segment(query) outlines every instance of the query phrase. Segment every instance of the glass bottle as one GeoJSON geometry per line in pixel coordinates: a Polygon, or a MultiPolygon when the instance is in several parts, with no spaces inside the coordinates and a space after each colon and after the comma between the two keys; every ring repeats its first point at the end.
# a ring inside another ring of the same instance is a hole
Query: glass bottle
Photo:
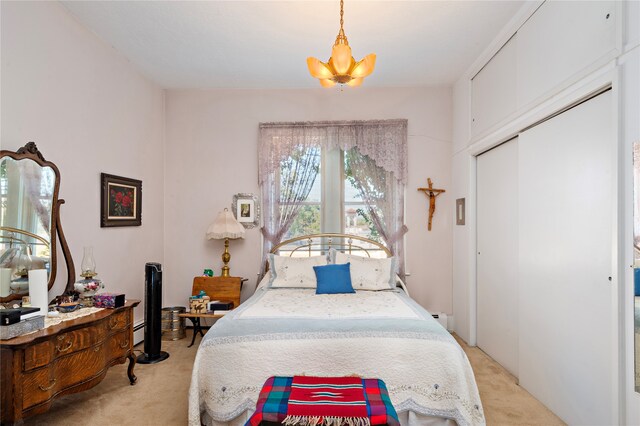
{"type": "Polygon", "coordinates": [[[92,278],[97,275],[96,270],[96,265],[95,260],[93,256],[93,247],[84,247],[84,253],[81,265],[81,272],[82,270],[81,276],[88,279],[92,278]]]}
{"type": "Polygon", "coordinates": [[[14,275],[19,278],[25,278],[28,276],[28,272],[32,266],[32,260],[29,246],[25,244],[20,250],[15,263],[15,270],[14,275]]]}

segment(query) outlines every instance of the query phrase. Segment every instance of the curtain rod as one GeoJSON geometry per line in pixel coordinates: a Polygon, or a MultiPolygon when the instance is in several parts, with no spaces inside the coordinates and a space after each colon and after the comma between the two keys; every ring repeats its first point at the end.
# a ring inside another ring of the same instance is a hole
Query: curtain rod
{"type": "Polygon", "coordinates": [[[259,128],[268,128],[289,127],[293,126],[300,127],[333,127],[342,126],[365,125],[379,125],[383,124],[388,125],[394,124],[407,125],[408,121],[407,119],[388,119],[384,120],[359,120],[337,121],[320,121],[314,122],[310,121],[300,122],[273,122],[259,123],[259,128]]]}

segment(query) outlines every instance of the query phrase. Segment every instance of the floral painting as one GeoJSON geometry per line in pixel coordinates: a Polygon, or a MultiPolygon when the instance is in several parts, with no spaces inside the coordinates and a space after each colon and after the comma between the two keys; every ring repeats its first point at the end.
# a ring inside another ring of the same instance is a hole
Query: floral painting
{"type": "Polygon", "coordinates": [[[125,186],[123,185],[109,184],[109,218],[123,218],[121,217],[131,218],[135,218],[135,187],[125,186]]]}
{"type": "Polygon", "coordinates": [[[102,182],[101,223],[101,227],[122,226],[141,226],[141,197],[142,181],[103,173],[101,176],[102,182]]]}

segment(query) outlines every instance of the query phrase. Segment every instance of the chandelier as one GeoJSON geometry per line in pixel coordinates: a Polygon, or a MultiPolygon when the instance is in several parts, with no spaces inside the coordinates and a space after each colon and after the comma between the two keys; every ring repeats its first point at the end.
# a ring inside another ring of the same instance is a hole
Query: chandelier
{"type": "Polygon", "coordinates": [[[352,55],[348,41],[343,29],[343,0],[340,0],[340,29],[332,49],[332,55],[326,64],[313,57],[308,57],[307,60],[308,69],[312,77],[319,79],[320,83],[323,87],[332,87],[337,83],[342,84],[346,84],[353,87],[361,85],[364,79],[373,72],[375,65],[376,55],[372,53],[366,56],[361,60],[356,62],[352,55]]]}

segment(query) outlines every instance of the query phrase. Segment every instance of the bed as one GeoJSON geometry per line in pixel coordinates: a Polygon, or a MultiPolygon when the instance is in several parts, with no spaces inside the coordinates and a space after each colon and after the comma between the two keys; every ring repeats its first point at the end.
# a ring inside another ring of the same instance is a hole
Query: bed
{"type": "MultiPolygon", "coordinates": [[[[254,410],[262,384],[270,376],[312,375],[317,376],[355,376],[384,379],[402,425],[483,425],[485,421],[474,375],[466,355],[451,335],[424,309],[409,296],[406,286],[400,280],[393,280],[391,288],[381,291],[359,290],[352,294],[315,294],[315,288],[275,288],[277,272],[273,269],[262,280],[253,296],[214,325],[202,340],[195,359],[189,395],[189,425],[243,425],[254,410]]],[[[372,252],[390,257],[388,250],[379,243],[361,237],[336,234],[322,234],[286,241],[275,247],[273,252],[293,256],[335,253],[370,256],[372,252]]],[[[285,258],[277,257],[279,263],[285,258]]]]}

